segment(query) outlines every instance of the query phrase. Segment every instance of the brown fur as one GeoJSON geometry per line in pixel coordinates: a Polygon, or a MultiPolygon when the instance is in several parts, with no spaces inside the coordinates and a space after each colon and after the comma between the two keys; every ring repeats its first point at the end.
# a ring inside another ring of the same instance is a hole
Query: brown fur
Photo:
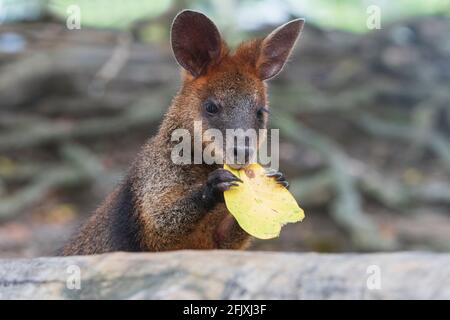
{"type": "MultiPolygon", "coordinates": [[[[217,248],[242,249],[249,245],[250,238],[238,225],[221,201],[205,200],[205,183],[212,172],[220,167],[216,165],[175,165],[171,159],[171,151],[174,144],[171,140],[172,130],[185,127],[193,134],[193,121],[203,119],[203,128],[245,126],[251,128],[265,128],[267,124],[267,113],[258,121],[255,116],[258,106],[268,106],[266,86],[261,78],[260,70],[261,53],[264,39],[244,42],[234,52],[230,51],[223,41],[216,42],[216,46],[220,44],[212,57],[208,56],[211,48],[202,56],[205,61],[192,61],[190,56],[185,57],[178,54],[177,58],[184,59],[180,64],[191,70],[183,70],[182,75],[183,83],[166,114],[157,135],[146,143],[132,165],[124,181],[112,192],[78,233],[63,249],[62,255],[91,254],[120,250],[125,251],[157,251],[183,249],[213,249],[217,248]],[[205,120],[202,108],[203,101],[212,96],[224,106],[226,122],[214,125],[205,120]],[[191,68],[192,62],[197,64],[191,68]]],[[[201,28],[193,31],[200,33],[213,23],[201,14],[184,11],[187,19],[196,19],[201,22],[201,28]]],[[[294,43],[291,38],[285,48],[288,52],[283,61],[287,58],[294,43]]],[[[182,51],[187,36],[182,33],[181,44],[177,45],[182,51]]],[[[216,29],[213,34],[207,35],[213,40],[219,36],[216,29]]],[[[174,48],[177,44],[178,37],[172,40],[174,48]]],[[[182,26],[176,28],[183,30],[182,26]]]]}

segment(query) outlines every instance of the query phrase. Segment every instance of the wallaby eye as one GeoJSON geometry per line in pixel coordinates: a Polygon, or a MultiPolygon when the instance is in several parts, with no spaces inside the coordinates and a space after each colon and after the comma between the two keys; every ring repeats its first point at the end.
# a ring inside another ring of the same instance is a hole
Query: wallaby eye
{"type": "Polygon", "coordinates": [[[265,107],[261,107],[257,109],[257,115],[258,119],[262,120],[264,115],[264,113],[269,113],[269,110],[265,107]]]}
{"type": "Polygon", "coordinates": [[[204,104],[204,108],[207,113],[210,114],[215,114],[219,112],[219,106],[217,104],[210,100],[207,100],[204,104]]]}

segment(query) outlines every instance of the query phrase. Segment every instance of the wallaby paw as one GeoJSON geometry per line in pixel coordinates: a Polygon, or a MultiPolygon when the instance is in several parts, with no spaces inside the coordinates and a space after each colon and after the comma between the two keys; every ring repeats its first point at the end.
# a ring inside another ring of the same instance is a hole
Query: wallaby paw
{"type": "Polygon", "coordinates": [[[266,172],[266,176],[269,177],[274,178],[277,182],[279,184],[287,188],[289,188],[289,183],[286,179],[284,175],[280,172],[273,169],[267,169],[266,172]]]}
{"type": "Polygon", "coordinates": [[[213,192],[218,193],[222,193],[229,189],[233,186],[238,186],[237,182],[242,182],[242,180],[237,177],[229,171],[221,168],[210,173],[207,180],[207,185],[213,192]]]}

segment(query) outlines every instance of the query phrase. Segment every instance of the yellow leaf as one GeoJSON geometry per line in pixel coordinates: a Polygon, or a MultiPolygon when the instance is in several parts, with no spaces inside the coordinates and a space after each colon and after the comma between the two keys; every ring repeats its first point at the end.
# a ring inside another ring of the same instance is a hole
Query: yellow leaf
{"type": "Polygon", "coordinates": [[[237,170],[224,164],[224,169],[228,170],[241,179],[244,183],[238,183],[238,187],[233,187],[224,192],[225,203],[229,211],[235,218],[243,230],[255,237],[261,239],[269,239],[278,237],[282,226],[287,223],[291,223],[303,220],[304,213],[288,190],[276,182],[274,178],[268,177],[266,175],[265,169],[258,164],[252,164],[243,169],[237,170]]]}

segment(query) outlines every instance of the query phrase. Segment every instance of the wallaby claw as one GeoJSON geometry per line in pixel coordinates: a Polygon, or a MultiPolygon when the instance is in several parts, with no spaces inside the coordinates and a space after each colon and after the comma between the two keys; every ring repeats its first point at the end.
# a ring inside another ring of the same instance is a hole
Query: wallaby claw
{"type": "Polygon", "coordinates": [[[266,176],[274,178],[277,182],[279,184],[285,187],[285,188],[289,188],[289,184],[284,175],[280,172],[273,169],[267,169],[266,172],[266,176]]]}
{"type": "Polygon", "coordinates": [[[233,186],[238,186],[237,182],[242,182],[242,180],[237,177],[229,171],[224,169],[217,169],[209,174],[207,182],[208,187],[210,187],[213,191],[218,192],[223,192],[229,189],[233,186]]]}
{"type": "Polygon", "coordinates": [[[230,189],[233,186],[238,186],[238,184],[237,183],[229,182],[222,182],[220,183],[219,183],[215,186],[218,191],[223,192],[230,189]]]}

